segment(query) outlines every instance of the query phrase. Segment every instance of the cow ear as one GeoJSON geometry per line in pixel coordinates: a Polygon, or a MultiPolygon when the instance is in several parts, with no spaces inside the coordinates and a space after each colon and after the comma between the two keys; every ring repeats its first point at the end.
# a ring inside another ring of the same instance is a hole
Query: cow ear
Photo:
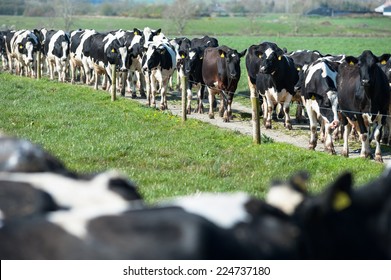
{"type": "Polygon", "coordinates": [[[379,59],[380,64],[385,65],[390,58],[391,56],[391,54],[385,53],[387,54],[382,54],[382,55],[378,57],[378,61],[379,59]]]}
{"type": "Polygon", "coordinates": [[[246,49],[240,53],[239,54],[240,57],[246,56],[245,55],[247,51],[247,49],[246,49]]]}
{"type": "Polygon", "coordinates": [[[218,50],[219,54],[221,58],[225,58],[226,54],[223,50],[218,50]]]}
{"type": "Polygon", "coordinates": [[[346,55],[345,60],[347,63],[347,64],[352,65],[356,65],[358,63],[358,59],[356,57],[352,56],[347,56],[346,55]]]}
{"type": "Polygon", "coordinates": [[[159,35],[161,33],[161,29],[159,28],[160,29],[156,30],[156,35],[159,35]]]}
{"type": "Polygon", "coordinates": [[[343,210],[347,208],[351,205],[351,201],[352,179],[352,175],[349,173],[345,173],[338,178],[326,191],[326,196],[328,201],[328,205],[333,211],[338,212],[343,210]]]}

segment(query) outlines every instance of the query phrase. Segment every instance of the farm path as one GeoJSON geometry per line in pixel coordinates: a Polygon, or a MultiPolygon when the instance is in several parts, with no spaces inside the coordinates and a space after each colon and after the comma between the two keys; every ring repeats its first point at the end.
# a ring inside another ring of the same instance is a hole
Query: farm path
{"type": "MultiPolygon", "coordinates": [[[[206,110],[204,114],[192,113],[186,117],[209,123],[218,127],[235,131],[248,136],[252,138],[253,132],[253,128],[251,118],[242,118],[238,117],[238,114],[247,114],[251,117],[251,108],[234,101],[232,107],[234,118],[229,122],[224,122],[216,111],[214,119],[210,119],[206,110]]],[[[281,142],[293,145],[304,149],[308,149],[309,135],[309,123],[301,124],[297,124],[294,119],[292,120],[293,128],[290,132],[282,127],[282,120],[278,121],[278,128],[274,125],[277,121],[273,121],[274,128],[266,130],[261,121],[261,134],[262,134],[272,139],[276,142],[281,142]]],[[[174,115],[182,116],[182,111],[180,99],[180,94],[173,93],[169,95],[168,106],[168,110],[174,115]]],[[[386,165],[391,159],[391,152],[385,153],[383,150],[383,160],[386,165]]],[[[315,151],[320,152],[324,152],[324,145],[319,139],[315,151]]],[[[353,158],[359,156],[359,150],[355,150],[351,147],[349,157],[353,158]]],[[[337,156],[341,156],[342,144],[335,144],[335,148],[337,156]]],[[[146,99],[139,98],[135,99],[144,105],[146,103],[146,99]]],[[[157,106],[159,106],[160,96],[157,99],[157,106]]],[[[131,97],[126,95],[126,97],[131,97]]]]}

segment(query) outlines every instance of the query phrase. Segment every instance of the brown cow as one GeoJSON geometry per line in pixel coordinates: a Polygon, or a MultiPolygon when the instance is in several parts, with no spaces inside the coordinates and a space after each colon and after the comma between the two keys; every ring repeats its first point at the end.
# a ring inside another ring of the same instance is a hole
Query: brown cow
{"type": "Polygon", "coordinates": [[[202,74],[204,82],[208,86],[210,108],[209,109],[209,118],[213,119],[214,117],[213,106],[215,94],[220,93],[220,97],[221,101],[220,106],[220,115],[227,123],[232,117],[231,104],[241,75],[240,62],[240,58],[244,56],[247,50],[245,50],[239,53],[237,51],[226,46],[221,46],[219,47],[210,47],[205,49],[204,54],[204,60],[202,68],[202,74]]]}

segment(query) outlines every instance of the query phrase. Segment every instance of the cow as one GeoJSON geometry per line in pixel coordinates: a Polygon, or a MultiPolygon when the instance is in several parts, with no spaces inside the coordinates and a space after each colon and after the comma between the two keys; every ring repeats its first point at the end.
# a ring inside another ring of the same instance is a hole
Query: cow
{"type": "MultiPolygon", "coordinates": [[[[142,30],[135,28],[134,27],[133,31],[123,31],[121,35],[117,37],[123,45],[127,48],[127,52],[126,67],[129,71],[126,73],[122,73],[122,75],[126,76],[126,85],[129,89],[132,94],[132,98],[137,98],[136,89],[136,85],[139,84],[139,91],[142,98],[146,98],[145,91],[145,80],[141,65],[142,63],[143,49],[140,43],[142,36],[142,30]]],[[[125,94],[125,83],[121,90],[121,95],[124,96],[125,94]]]]}
{"type": "Polygon", "coordinates": [[[391,189],[389,188],[391,181],[390,170],[386,170],[379,178],[361,187],[353,188],[352,175],[347,173],[341,175],[327,188],[320,194],[314,197],[308,197],[297,207],[294,216],[298,224],[304,233],[303,251],[307,255],[302,258],[311,259],[391,259],[391,246],[390,237],[391,229],[390,225],[391,221],[391,189]]]}
{"type": "Polygon", "coordinates": [[[70,44],[70,40],[69,35],[62,30],[54,31],[56,30],[49,30],[46,34],[44,45],[43,53],[46,58],[48,69],[49,67],[50,79],[54,80],[54,73],[57,72],[59,82],[65,82],[66,78],[66,73],[68,68],[69,58],[70,44]]]}
{"type": "Polygon", "coordinates": [[[310,122],[310,134],[309,149],[314,150],[317,145],[317,127],[318,119],[325,126],[325,150],[331,154],[335,154],[332,135],[332,131],[339,126],[338,105],[338,98],[336,78],[338,65],[334,65],[328,60],[322,58],[304,67],[303,71],[299,74],[300,78],[295,88],[299,88],[305,105],[310,122]]]}
{"type": "Polygon", "coordinates": [[[19,75],[23,75],[23,70],[27,76],[35,77],[35,71],[34,71],[36,56],[36,52],[40,47],[38,39],[34,32],[29,30],[20,30],[18,31],[11,31],[7,33],[6,38],[6,47],[9,64],[10,71],[13,72],[13,64],[12,62],[15,58],[16,67],[16,71],[19,75]]]}
{"type": "Polygon", "coordinates": [[[111,66],[115,65],[116,69],[121,72],[127,72],[126,63],[127,53],[127,49],[124,44],[119,41],[112,33],[94,33],[86,39],[83,48],[83,55],[86,57],[88,68],[94,72],[95,80],[95,84],[94,88],[98,89],[99,76],[103,75],[104,79],[102,88],[110,90],[112,83],[117,81],[112,81],[112,75],[111,66]],[[107,81],[109,85],[107,88],[107,81]]]}
{"type": "MultiPolygon", "coordinates": [[[[379,58],[379,62],[378,63],[380,67],[386,75],[391,89],[391,54],[385,53],[386,54],[382,54],[379,58]]],[[[387,125],[385,127],[382,142],[388,145],[391,145],[391,116],[387,116],[387,122],[386,120],[387,125]]],[[[391,103],[390,105],[390,113],[391,111],[391,103]]]]}
{"type": "Polygon", "coordinates": [[[181,89],[181,83],[182,79],[185,75],[184,70],[184,60],[185,56],[179,54],[182,53],[187,53],[191,43],[190,39],[186,37],[177,37],[179,38],[174,38],[169,41],[169,42],[173,47],[175,51],[176,55],[176,69],[177,73],[176,78],[176,89],[179,90],[181,89]]]}
{"type": "Polygon", "coordinates": [[[289,108],[294,92],[294,88],[299,78],[297,69],[292,58],[286,55],[277,45],[267,42],[260,44],[259,52],[261,59],[259,72],[256,77],[256,88],[266,101],[263,106],[264,120],[265,127],[269,130],[272,126],[271,121],[273,108],[279,103],[283,103],[283,108],[285,116],[284,126],[291,131],[292,127],[289,114],[289,108]]]}
{"type": "Polygon", "coordinates": [[[217,38],[210,37],[206,35],[200,38],[195,38],[191,39],[190,43],[190,47],[185,50],[182,44],[180,54],[184,59],[185,74],[187,78],[187,113],[190,114],[191,110],[192,91],[192,87],[198,84],[199,88],[197,93],[198,101],[196,112],[203,113],[203,103],[202,101],[204,97],[205,85],[202,76],[202,67],[204,54],[204,50],[208,47],[219,47],[217,38]]]}
{"type": "Polygon", "coordinates": [[[275,181],[269,189],[266,195],[266,202],[281,210],[292,218],[292,222],[300,228],[299,249],[301,259],[391,259],[391,241],[390,237],[391,229],[390,225],[391,219],[391,190],[389,186],[391,182],[391,165],[388,165],[381,175],[372,181],[362,186],[353,186],[353,177],[351,173],[345,172],[341,174],[322,191],[318,194],[312,195],[307,191],[307,184],[309,177],[308,172],[300,172],[292,177],[287,181],[275,181]]]}
{"type": "Polygon", "coordinates": [[[75,81],[77,68],[78,70],[79,68],[80,76],[85,75],[85,84],[90,84],[91,80],[91,72],[88,66],[87,62],[87,58],[83,53],[83,49],[88,47],[86,42],[89,37],[97,33],[95,30],[89,29],[84,30],[78,29],[70,33],[70,61],[71,81],[72,85],[75,81]]]}
{"type": "Polygon", "coordinates": [[[207,86],[209,95],[209,118],[214,119],[214,110],[213,106],[216,94],[220,94],[220,98],[221,102],[219,111],[221,116],[226,123],[232,118],[232,112],[231,107],[234,95],[241,75],[240,62],[240,58],[246,54],[247,49],[239,53],[238,51],[227,46],[220,46],[218,47],[209,47],[205,49],[202,70],[202,76],[206,86],[207,86]]]}
{"type": "Polygon", "coordinates": [[[158,90],[161,97],[160,109],[164,110],[168,108],[166,95],[169,80],[173,73],[175,68],[176,58],[175,52],[170,44],[164,43],[150,43],[147,50],[142,59],[142,66],[146,82],[147,101],[147,105],[152,107],[156,107],[155,96],[158,90]]]}
{"type": "Polygon", "coordinates": [[[9,65],[6,49],[6,39],[7,31],[0,31],[0,57],[2,62],[2,66],[3,70],[7,70],[8,68],[8,63],[9,65]]]}
{"type": "Polygon", "coordinates": [[[349,154],[348,138],[352,125],[355,127],[360,135],[360,139],[362,144],[360,156],[365,158],[371,156],[370,145],[371,136],[367,133],[372,125],[374,139],[376,143],[375,156],[375,160],[382,162],[380,142],[382,132],[382,128],[386,122],[386,117],[389,113],[390,95],[390,87],[386,76],[377,63],[380,60],[370,51],[365,49],[359,57],[349,56],[345,56],[345,62],[339,66],[337,79],[338,83],[338,101],[342,115],[342,122],[345,127],[344,132],[344,142],[342,154],[347,158],[349,154]]]}

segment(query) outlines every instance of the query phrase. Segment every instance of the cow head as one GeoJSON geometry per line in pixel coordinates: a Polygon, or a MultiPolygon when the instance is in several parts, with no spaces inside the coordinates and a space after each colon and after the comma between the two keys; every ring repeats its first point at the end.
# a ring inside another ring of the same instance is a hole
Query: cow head
{"type": "Polygon", "coordinates": [[[145,27],[142,33],[142,37],[140,41],[140,43],[143,47],[145,51],[148,49],[148,45],[153,42],[155,36],[157,36],[161,34],[161,29],[153,30],[151,28],[147,27],[145,27]]]}
{"type": "Polygon", "coordinates": [[[162,44],[157,44],[151,43],[153,44],[150,44],[147,50],[147,51],[143,57],[142,62],[142,67],[144,71],[149,71],[157,67],[161,64],[161,58],[167,51],[166,47],[162,44]]]}
{"type": "Polygon", "coordinates": [[[225,61],[227,68],[228,72],[227,74],[230,79],[239,80],[240,78],[241,73],[240,64],[240,58],[244,56],[246,54],[247,50],[247,49],[239,53],[237,50],[222,48],[218,50],[218,52],[221,58],[225,61]]]}
{"type": "Polygon", "coordinates": [[[373,77],[373,73],[376,66],[377,68],[377,63],[379,62],[378,57],[375,56],[371,51],[367,50],[366,50],[358,57],[348,56],[344,59],[349,65],[358,67],[360,75],[361,85],[365,87],[369,87],[373,81],[371,81],[371,77],[373,77]]]}
{"type": "Polygon", "coordinates": [[[258,55],[261,59],[260,70],[261,73],[266,74],[273,74],[276,70],[277,65],[279,61],[281,61],[283,54],[284,56],[284,51],[278,47],[275,43],[265,42],[261,44],[260,43],[260,47],[258,51],[258,55]]]}
{"type": "Polygon", "coordinates": [[[391,86],[391,54],[387,53],[382,55],[378,58],[379,60],[379,65],[380,67],[386,75],[388,80],[391,86]]]}
{"type": "Polygon", "coordinates": [[[204,49],[199,47],[197,48],[191,48],[187,53],[183,51],[178,52],[180,53],[181,58],[184,57],[184,63],[183,61],[185,74],[187,75],[195,71],[195,68],[201,66],[202,64],[203,57],[203,53],[204,49]]]}
{"type": "Polygon", "coordinates": [[[31,64],[32,64],[34,60],[34,56],[39,47],[39,45],[37,37],[32,33],[31,33],[26,37],[22,40],[22,41],[18,43],[18,51],[23,57],[24,62],[26,65],[31,64]]]}
{"type": "Polygon", "coordinates": [[[105,46],[105,52],[107,59],[107,61],[111,64],[116,64],[117,69],[122,72],[126,72],[127,71],[126,64],[127,53],[127,49],[125,45],[120,43],[120,41],[113,36],[115,35],[110,35],[111,38],[106,39],[108,40],[108,41],[105,46]]]}

